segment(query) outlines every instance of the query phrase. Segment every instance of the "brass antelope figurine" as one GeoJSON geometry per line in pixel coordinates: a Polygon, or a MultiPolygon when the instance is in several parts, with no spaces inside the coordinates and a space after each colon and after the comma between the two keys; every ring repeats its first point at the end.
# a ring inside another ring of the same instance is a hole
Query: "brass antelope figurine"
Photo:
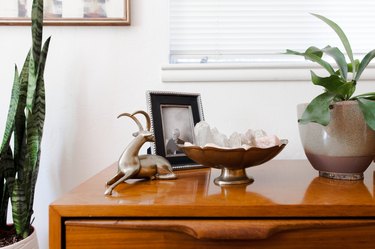
{"type": "Polygon", "coordinates": [[[132,134],[135,137],[125,149],[118,162],[118,173],[111,179],[107,183],[107,188],[104,195],[111,195],[114,188],[119,184],[129,179],[139,179],[143,178],[158,179],[176,179],[176,176],[173,172],[170,163],[163,157],[156,155],[138,155],[140,149],[145,142],[154,142],[155,140],[154,136],[150,131],[150,123],[151,123],[149,115],[144,111],[137,111],[132,114],[126,113],[121,114],[117,117],[127,116],[134,120],[140,130],[132,134]],[[146,131],[142,126],[139,120],[134,116],[141,113],[146,118],[147,124],[146,131]]]}

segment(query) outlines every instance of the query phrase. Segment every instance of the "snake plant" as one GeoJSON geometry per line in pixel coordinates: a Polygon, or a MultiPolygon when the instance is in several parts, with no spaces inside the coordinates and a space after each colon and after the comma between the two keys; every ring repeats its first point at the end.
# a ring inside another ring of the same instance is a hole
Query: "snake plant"
{"type": "Polygon", "coordinates": [[[315,122],[325,126],[329,124],[330,120],[330,114],[329,110],[331,105],[336,102],[342,101],[353,100],[357,101],[367,124],[373,130],[375,130],[375,92],[366,93],[361,95],[353,96],[355,92],[357,83],[366,67],[375,56],[375,49],[368,52],[361,61],[354,59],[352,49],[348,39],[343,30],[333,21],[323,16],[316,14],[311,14],[327,24],[333,29],[340,39],[346,52],[346,57],[339,48],[335,47],[327,46],[321,49],[313,46],[309,47],[305,52],[299,52],[287,49],[286,54],[302,56],[307,60],[317,63],[325,69],[329,75],[328,77],[320,77],[311,70],[311,80],[313,84],[323,87],[325,91],[313,99],[308,105],[299,122],[303,124],[310,122],[315,122]],[[336,64],[336,68],[327,61],[323,59],[323,54],[332,58],[336,64]]]}
{"type": "Polygon", "coordinates": [[[33,0],[31,21],[32,32],[32,46],[27,55],[20,73],[16,65],[9,109],[3,138],[0,149],[0,195],[1,200],[0,207],[0,229],[5,229],[7,226],[7,211],[9,204],[11,200],[13,221],[18,237],[22,239],[29,235],[32,221],[34,193],[38,174],[41,150],[41,145],[45,115],[45,101],[44,72],[47,54],[49,46],[50,38],[47,39],[42,48],[43,18],[43,0],[33,0]]]}

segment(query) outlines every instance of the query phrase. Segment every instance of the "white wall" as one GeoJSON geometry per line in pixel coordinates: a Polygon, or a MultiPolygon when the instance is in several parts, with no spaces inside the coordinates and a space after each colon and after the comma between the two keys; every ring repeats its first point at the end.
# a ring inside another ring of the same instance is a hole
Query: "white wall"
{"type": "MultiPolygon", "coordinates": [[[[295,104],[308,101],[320,91],[307,82],[252,82],[230,83],[162,83],[161,78],[161,67],[168,62],[168,1],[132,0],[132,24],[128,27],[45,27],[45,35],[53,35],[45,75],[47,98],[47,113],[42,155],[35,204],[35,221],[41,248],[48,248],[48,206],[52,201],[117,160],[136,127],[123,120],[117,120],[116,116],[122,112],[130,112],[140,109],[146,109],[145,90],[156,90],[195,92],[201,93],[206,120],[223,132],[228,134],[234,131],[243,131],[249,128],[260,128],[290,140],[288,146],[277,158],[284,159],[305,158],[299,140],[295,112],[295,104]]],[[[21,67],[30,44],[30,27],[0,27],[0,136],[4,128],[12,82],[14,62],[21,67]]],[[[370,90],[370,84],[366,83],[361,87],[365,90],[370,90]]]]}

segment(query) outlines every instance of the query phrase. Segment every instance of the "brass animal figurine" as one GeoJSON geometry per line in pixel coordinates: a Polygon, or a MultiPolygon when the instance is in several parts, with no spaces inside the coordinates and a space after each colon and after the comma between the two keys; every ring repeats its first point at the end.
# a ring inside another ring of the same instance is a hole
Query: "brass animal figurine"
{"type": "Polygon", "coordinates": [[[127,116],[134,120],[139,129],[137,132],[133,133],[134,138],[125,149],[118,162],[118,173],[111,179],[107,183],[107,188],[104,195],[111,195],[114,188],[119,184],[129,179],[140,179],[144,178],[155,179],[176,179],[176,177],[169,162],[163,157],[156,155],[138,155],[140,149],[145,142],[154,142],[155,138],[150,129],[150,123],[151,123],[149,115],[144,111],[137,111],[132,114],[126,113],[121,114],[117,117],[127,116]],[[134,115],[141,114],[146,118],[147,124],[146,131],[143,127],[140,122],[134,115]]]}

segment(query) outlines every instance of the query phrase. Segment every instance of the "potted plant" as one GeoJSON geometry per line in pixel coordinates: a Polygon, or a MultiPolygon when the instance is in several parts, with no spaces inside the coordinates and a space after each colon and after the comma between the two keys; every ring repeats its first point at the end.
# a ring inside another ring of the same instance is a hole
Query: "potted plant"
{"type": "Polygon", "coordinates": [[[363,178],[363,173],[375,157],[375,92],[366,93],[354,96],[357,84],[363,72],[375,55],[375,49],[367,53],[361,61],[354,59],[352,50],[348,39],[344,32],[335,22],[321,15],[311,14],[330,26],[336,33],[340,39],[346,52],[346,56],[338,47],[327,46],[321,49],[311,46],[304,52],[299,52],[287,49],[286,54],[302,56],[307,60],[317,63],[328,72],[328,76],[322,77],[311,71],[311,80],[313,84],[324,88],[324,92],[316,97],[309,104],[302,104],[298,106],[299,128],[301,139],[307,157],[313,167],[319,171],[321,176],[337,179],[343,179],[354,180],[363,178]],[[335,62],[335,66],[325,60],[325,56],[331,57],[335,62]]]}
{"type": "Polygon", "coordinates": [[[33,232],[32,224],[33,204],[35,187],[38,174],[40,157],[41,150],[40,150],[45,114],[45,105],[44,72],[45,65],[50,39],[46,40],[42,49],[43,13],[43,0],[33,0],[32,11],[32,47],[28,53],[21,72],[15,67],[14,79],[6,125],[4,134],[0,149],[0,243],[0,247],[6,245],[4,241],[21,243],[25,241],[28,243],[26,238],[33,232]],[[7,213],[11,201],[13,224],[8,225],[7,213]]]}

